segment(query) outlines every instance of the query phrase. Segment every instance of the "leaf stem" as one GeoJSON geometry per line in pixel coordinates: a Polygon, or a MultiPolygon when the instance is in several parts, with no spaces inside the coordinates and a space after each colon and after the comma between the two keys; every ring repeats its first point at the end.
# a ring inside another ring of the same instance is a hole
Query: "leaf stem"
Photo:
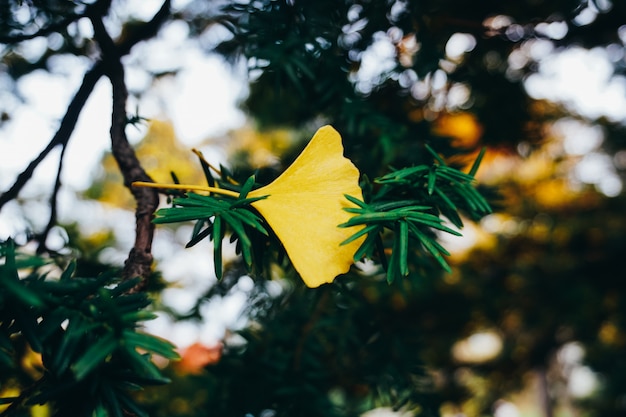
{"type": "Polygon", "coordinates": [[[172,189],[190,191],[202,191],[234,197],[236,198],[239,197],[239,193],[229,190],[219,188],[215,187],[205,186],[188,185],[184,184],[161,184],[149,182],[139,181],[132,182],[132,186],[137,187],[145,187],[161,189],[172,189]]]}
{"type": "Polygon", "coordinates": [[[206,160],[203,155],[202,152],[194,148],[193,147],[192,152],[201,159],[201,161],[205,163],[209,168],[213,170],[216,174],[221,175],[221,171],[206,160]]]}
{"type": "MultiPolygon", "coordinates": [[[[204,164],[210,169],[212,169],[217,175],[222,176],[222,174],[221,170],[217,168],[206,160],[203,155],[202,152],[194,148],[193,147],[192,151],[201,161],[204,164]]],[[[238,185],[237,181],[236,181],[232,178],[230,176],[226,176],[226,180],[230,182],[231,184],[238,185]]]]}

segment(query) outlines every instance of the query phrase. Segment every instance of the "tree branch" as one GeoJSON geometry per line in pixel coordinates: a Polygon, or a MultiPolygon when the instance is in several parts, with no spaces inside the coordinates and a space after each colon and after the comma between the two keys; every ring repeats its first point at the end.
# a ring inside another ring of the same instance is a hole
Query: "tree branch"
{"type": "MultiPolygon", "coordinates": [[[[97,82],[104,73],[104,64],[100,60],[85,75],[78,91],[70,103],[57,131],[46,147],[27,167],[23,172],[19,174],[13,186],[0,196],[0,210],[8,202],[16,198],[21,190],[31,177],[38,166],[57,145],[66,145],[75,127],[79,115],[94,87],[97,82]]],[[[170,0],[166,0],[160,9],[151,20],[135,31],[117,47],[117,51],[120,56],[128,54],[134,45],[155,35],[162,24],[170,14],[170,0]]],[[[98,4],[89,9],[91,13],[101,15],[104,5],[111,2],[107,0],[98,4]]]]}
{"type": "Polygon", "coordinates": [[[134,188],[130,185],[135,181],[152,181],[141,166],[139,161],[125,134],[126,120],[126,103],[128,94],[124,80],[124,71],[120,60],[116,62],[110,61],[111,66],[107,74],[111,81],[113,89],[113,101],[111,133],[112,153],[123,175],[125,186],[129,188],[137,204],[135,211],[136,223],[135,242],[124,265],[123,278],[128,279],[138,276],[143,279],[141,287],[145,287],[146,281],[151,272],[153,258],[151,253],[151,249],[154,227],[151,221],[154,212],[158,206],[159,201],[157,191],[144,188],[134,188]]]}
{"type": "Polygon", "coordinates": [[[46,244],[47,238],[51,230],[55,225],[57,221],[58,196],[61,186],[61,177],[65,152],[67,148],[66,144],[61,144],[62,148],[59,161],[53,192],[49,199],[50,211],[49,220],[43,232],[36,237],[39,242],[37,253],[42,253],[48,251],[46,244]]]}
{"type": "MultiPolygon", "coordinates": [[[[100,16],[91,16],[92,22],[94,27],[95,37],[101,48],[103,56],[103,61],[106,65],[106,74],[111,81],[113,90],[113,100],[111,133],[112,152],[123,176],[125,186],[129,188],[135,199],[137,204],[135,212],[136,220],[135,242],[125,263],[122,275],[123,279],[129,279],[138,276],[142,278],[141,283],[133,290],[138,291],[143,289],[147,284],[147,279],[151,272],[153,258],[151,252],[151,248],[154,231],[154,226],[151,221],[154,212],[158,206],[158,193],[154,190],[147,188],[134,188],[130,185],[136,181],[152,181],[142,167],[132,147],[128,142],[125,131],[127,123],[126,105],[128,94],[124,79],[124,68],[121,62],[121,56],[125,53],[121,46],[117,46],[106,31],[100,16]]],[[[169,12],[169,0],[166,0],[154,20],[163,13],[169,12]]],[[[155,32],[145,31],[146,36],[156,32],[157,27],[150,26],[155,32]]]]}
{"type": "MultiPolygon", "coordinates": [[[[85,74],[82,84],[70,103],[57,131],[44,150],[19,175],[11,188],[0,196],[0,210],[9,201],[14,200],[31,177],[38,166],[57,145],[65,148],[74,129],[80,113],[100,77],[106,73],[111,80],[113,87],[113,110],[111,132],[113,153],[124,176],[125,183],[129,188],[132,181],[147,181],[151,180],[144,172],[126,138],[125,127],[127,122],[125,106],[128,94],[124,82],[124,72],[120,59],[124,55],[128,54],[135,44],[155,36],[162,24],[170,14],[170,0],[165,0],[160,9],[151,20],[136,30],[116,46],[104,29],[100,17],[106,15],[111,0],[101,0],[88,8],[87,13],[98,28],[98,40],[103,50],[104,59],[98,62],[85,74]]],[[[136,215],[137,219],[136,242],[125,264],[124,277],[140,276],[144,279],[149,275],[152,261],[151,250],[153,227],[150,220],[158,202],[157,192],[147,189],[130,189],[137,202],[136,215]]],[[[56,196],[61,185],[58,176],[51,200],[51,220],[39,239],[44,239],[56,218],[56,196]]],[[[59,176],[63,161],[59,161],[59,176]]],[[[65,157],[62,151],[61,158],[65,157]]]]}
{"type": "Polygon", "coordinates": [[[0,211],[7,202],[16,198],[21,190],[31,177],[38,166],[56,146],[60,145],[65,146],[68,142],[71,135],[74,130],[79,115],[94,87],[97,82],[104,73],[104,66],[101,62],[97,62],[85,75],[82,84],[74,97],[70,103],[57,131],[46,147],[28,166],[23,172],[19,174],[15,182],[11,188],[0,196],[0,211]]]}
{"type": "Polygon", "coordinates": [[[46,36],[52,33],[55,33],[60,31],[67,26],[83,17],[81,14],[72,14],[65,16],[60,20],[49,25],[31,34],[2,35],[0,35],[0,43],[5,44],[15,44],[24,41],[33,39],[42,36],[46,36]]]}
{"type": "Polygon", "coordinates": [[[142,41],[150,38],[156,35],[160,27],[171,14],[170,10],[171,0],[165,0],[158,12],[154,16],[150,21],[138,28],[132,31],[132,33],[117,46],[117,50],[120,56],[128,54],[133,46],[142,41]]]}

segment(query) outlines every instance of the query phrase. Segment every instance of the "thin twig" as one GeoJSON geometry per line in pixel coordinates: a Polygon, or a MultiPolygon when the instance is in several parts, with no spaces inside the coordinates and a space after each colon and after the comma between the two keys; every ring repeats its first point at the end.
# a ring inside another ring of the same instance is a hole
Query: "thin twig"
{"type": "Polygon", "coordinates": [[[85,74],[83,81],[78,91],[70,103],[57,131],[46,147],[27,167],[23,172],[19,174],[15,182],[12,187],[0,196],[0,210],[8,202],[16,198],[21,190],[32,176],[35,170],[39,165],[56,146],[60,145],[65,146],[68,142],[71,135],[74,130],[79,115],[97,82],[104,73],[104,67],[100,61],[92,67],[92,69],[85,74]]]}
{"type": "Polygon", "coordinates": [[[0,43],[5,44],[15,44],[24,41],[33,39],[42,36],[46,36],[60,31],[67,26],[83,17],[81,14],[71,14],[66,16],[65,16],[60,20],[49,25],[31,34],[0,35],[0,43]]]}
{"type": "MultiPolygon", "coordinates": [[[[20,173],[11,188],[4,193],[0,195],[0,210],[8,202],[16,198],[21,190],[30,179],[38,166],[56,146],[67,143],[75,127],[78,117],[97,82],[104,73],[104,63],[100,60],[86,73],[79,89],[70,103],[57,131],[44,150],[34,159],[30,163],[24,171],[20,173]]],[[[120,56],[128,54],[134,45],[155,35],[162,24],[170,14],[170,0],[166,0],[160,9],[151,20],[135,31],[118,46],[117,50],[120,56]]],[[[101,1],[98,5],[103,6],[101,1]]]]}
{"type": "Polygon", "coordinates": [[[39,242],[37,250],[38,253],[43,253],[47,251],[46,241],[49,234],[52,229],[56,224],[57,220],[58,204],[58,196],[61,186],[61,177],[63,166],[65,152],[67,148],[66,144],[62,144],[61,155],[60,153],[56,178],[54,188],[49,200],[50,210],[49,220],[44,231],[36,238],[39,242]]]}

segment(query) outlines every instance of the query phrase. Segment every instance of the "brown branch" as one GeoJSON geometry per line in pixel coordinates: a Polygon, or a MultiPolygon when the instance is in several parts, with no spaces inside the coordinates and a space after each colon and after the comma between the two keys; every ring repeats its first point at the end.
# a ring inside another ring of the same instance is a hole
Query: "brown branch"
{"type": "MultiPolygon", "coordinates": [[[[158,193],[154,190],[147,188],[134,188],[130,185],[136,181],[152,181],[142,167],[132,147],[128,142],[125,131],[127,123],[126,105],[128,93],[124,79],[124,68],[121,62],[121,57],[124,53],[121,46],[117,46],[106,31],[100,16],[91,16],[95,34],[103,55],[103,61],[106,65],[106,74],[111,81],[113,90],[112,122],[110,131],[113,155],[123,176],[125,186],[129,188],[135,199],[137,204],[135,212],[136,220],[135,242],[125,262],[122,279],[140,277],[143,281],[133,290],[138,291],[146,287],[148,278],[151,272],[153,258],[151,252],[152,241],[154,232],[154,226],[151,221],[154,212],[158,205],[158,193]]],[[[169,0],[166,0],[157,15],[161,16],[164,12],[169,12],[169,0]]],[[[153,26],[154,34],[157,28],[153,26]]],[[[149,30],[144,34],[151,34],[149,30]]]]}
{"type": "Polygon", "coordinates": [[[16,198],[23,187],[29,181],[38,165],[43,161],[56,146],[63,146],[55,187],[50,201],[51,207],[50,220],[45,230],[39,237],[41,250],[45,250],[45,239],[56,220],[56,200],[61,185],[60,178],[65,148],[74,129],[79,115],[98,80],[105,74],[110,78],[113,88],[113,103],[111,133],[112,151],[123,175],[125,184],[131,191],[137,203],[136,214],[136,239],[123,269],[123,278],[141,277],[143,282],[134,289],[141,290],[146,284],[151,271],[152,261],[151,248],[154,228],[150,220],[158,204],[157,192],[147,188],[130,188],[133,181],[151,181],[141,166],[126,137],[125,128],[127,124],[126,105],[128,94],[124,80],[124,69],[121,63],[121,57],[129,53],[133,46],[142,41],[155,36],[163,22],[170,16],[170,0],[165,0],[160,9],[151,20],[136,30],[116,46],[105,29],[101,19],[108,11],[111,0],[102,0],[95,3],[86,10],[93,23],[97,40],[102,48],[103,58],[86,73],[79,89],[70,103],[57,131],[44,150],[18,176],[11,188],[0,196],[0,210],[7,202],[16,198]]]}
{"type": "Polygon", "coordinates": [[[145,287],[146,280],[150,274],[153,260],[151,250],[154,227],[151,221],[159,202],[157,191],[144,188],[134,188],[130,185],[135,181],[152,181],[141,166],[132,147],[129,143],[125,134],[126,120],[126,103],[128,94],[124,80],[124,71],[120,60],[116,62],[110,61],[111,66],[107,74],[111,81],[113,89],[113,103],[111,133],[112,153],[123,175],[125,186],[129,188],[135,199],[137,204],[135,211],[136,223],[135,242],[124,265],[123,278],[127,279],[139,276],[143,279],[141,287],[145,287]]]}

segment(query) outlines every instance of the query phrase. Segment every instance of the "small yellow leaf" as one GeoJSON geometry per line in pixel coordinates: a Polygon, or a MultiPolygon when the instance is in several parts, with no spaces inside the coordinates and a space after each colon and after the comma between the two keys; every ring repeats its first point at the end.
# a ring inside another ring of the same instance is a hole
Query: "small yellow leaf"
{"type": "Polygon", "coordinates": [[[264,187],[250,192],[249,197],[269,196],[265,199],[256,201],[252,204],[265,219],[282,243],[292,263],[308,287],[316,287],[333,281],[339,274],[346,273],[353,262],[353,256],[363,241],[364,237],[342,246],[339,244],[359,230],[362,226],[342,228],[337,226],[349,220],[351,215],[342,209],[355,206],[345,198],[346,194],[362,200],[362,192],[359,186],[359,172],[349,159],[344,157],[341,138],[338,132],[330,126],[324,126],[318,130],[308,145],[293,163],[276,180],[264,187]]]}

